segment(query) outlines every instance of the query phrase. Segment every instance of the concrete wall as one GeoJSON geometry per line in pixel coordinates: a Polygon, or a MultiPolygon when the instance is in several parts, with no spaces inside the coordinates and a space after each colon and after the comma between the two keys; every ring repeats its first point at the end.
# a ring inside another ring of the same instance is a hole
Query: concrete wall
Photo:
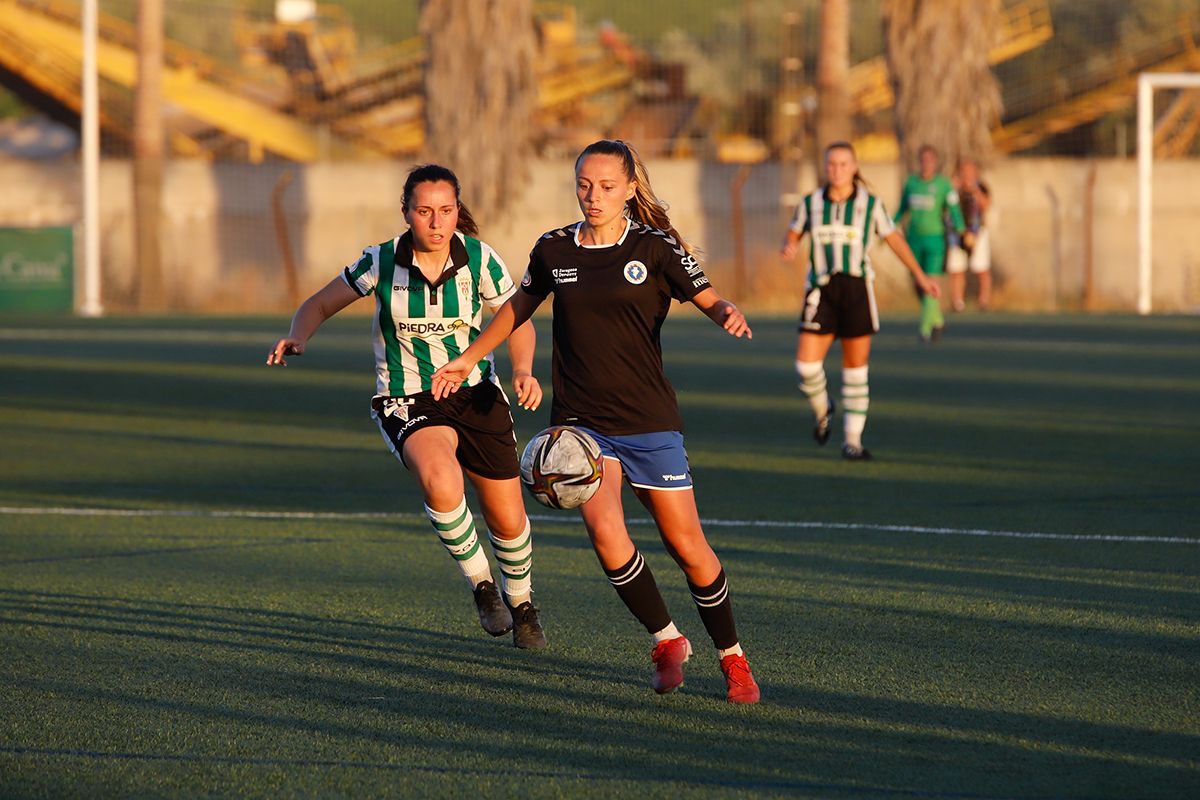
{"type": "MultiPolygon", "coordinates": [[[[322,286],[365,247],[403,231],[399,195],[409,165],[385,162],[255,166],[178,161],[170,164],[165,178],[163,235],[166,281],[173,307],[183,311],[289,312],[283,257],[271,217],[271,193],[286,172],[293,180],[282,196],[302,297],[322,286]]],[[[1083,309],[1090,273],[1090,308],[1133,310],[1136,297],[1136,172],[1132,160],[1026,159],[998,161],[985,175],[993,191],[992,234],[997,307],[1018,310],[1083,309]],[[1091,264],[1087,260],[1085,213],[1089,174],[1092,178],[1091,264]]],[[[658,195],[669,202],[676,227],[704,251],[704,263],[718,290],[757,311],[798,310],[802,264],[782,264],[775,254],[798,191],[816,184],[811,170],[764,163],[743,174],[744,273],[735,270],[737,246],[732,234],[731,187],[740,172],[738,166],[690,161],[661,161],[648,164],[658,195]]],[[[1192,187],[1200,184],[1200,161],[1156,163],[1153,305],[1156,311],[1200,311],[1200,204],[1192,187]]],[[[533,162],[529,187],[513,197],[507,221],[485,225],[481,236],[498,249],[515,275],[521,274],[529,248],[542,232],[578,219],[570,161],[533,162]]],[[[80,190],[76,163],[0,162],[0,225],[71,225],[80,221],[80,190]]],[[[131,170],[127,162],[105,161],[101,173],[103,302],[110,311],[132,310],[136,291],[132,249],[131,170]]],[[[883,309],[914,308],[905,271],[885,247],[874,252],[879,298],[883,309]]],[[[862,173],[894,211],[900,178],[894,164],[864,164],[862,173]]]]}

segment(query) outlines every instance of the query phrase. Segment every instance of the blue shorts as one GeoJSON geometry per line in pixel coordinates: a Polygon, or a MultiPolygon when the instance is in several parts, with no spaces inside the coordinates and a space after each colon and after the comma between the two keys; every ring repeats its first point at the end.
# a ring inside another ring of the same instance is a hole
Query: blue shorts
{"type": "Polygon", "coordinates": [[[601,434],[589,428],[578,426],[597,442],[604,457],[615,459],[621,464],[626,479],[633,487],[651,489],[689,489],[693,486],[682,434],[677,431],[671,431],[642,434],[611,436],[601,434]]]}

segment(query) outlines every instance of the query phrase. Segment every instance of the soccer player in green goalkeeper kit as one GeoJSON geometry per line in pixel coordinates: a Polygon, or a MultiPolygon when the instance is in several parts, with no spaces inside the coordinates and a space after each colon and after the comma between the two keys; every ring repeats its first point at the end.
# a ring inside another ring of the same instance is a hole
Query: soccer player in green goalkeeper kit
{"type": "MultiPolygon", "coordinates": [[[[960,235],[965,231],[965,223],[961,210],[958,196],[949,178],[939,172],[939,154],[933,146],[925,144],[918,151],[919,173],[910,175],[904,185],[895,221],[903,227],[908,244],[925,274],[936,279],[944,274],[946,255],[946,217],[960,235]]],[[[921,342],[928,343],[941,337],[945,323],[939,299],[922,290],[917,286],[916,291],[921,304],[919,335],[921,342]]]]}

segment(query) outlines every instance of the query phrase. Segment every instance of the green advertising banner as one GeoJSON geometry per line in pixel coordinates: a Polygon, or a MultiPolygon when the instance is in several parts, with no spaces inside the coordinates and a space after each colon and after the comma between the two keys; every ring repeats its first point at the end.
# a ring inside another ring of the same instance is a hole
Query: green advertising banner
{"type": "Polygon", "coordinates": [[[73,233],[71,227],[48,227],[44,228],[0,228],[0,311],[73,311],[73,279],[74,268],[73,233]]]}

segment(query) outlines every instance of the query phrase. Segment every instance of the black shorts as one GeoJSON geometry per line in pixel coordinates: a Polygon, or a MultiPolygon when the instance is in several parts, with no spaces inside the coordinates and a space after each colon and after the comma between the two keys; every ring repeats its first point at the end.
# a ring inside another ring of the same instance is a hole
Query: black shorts
{"type": "Polygon", "coordinates": [[[390,450],[404,463],[403,452],[405,441],[414,431],[433,426],[445,426],[454,429],[458,435],[457,459],[462,466],[471,472],[489,479],[509,479],[519,476],[519,462],[516,450],[516,441],[510,407],[503,392],[489,380],[473,386],[465,387],[441,400],[434,400],[430,391],[402,397],[375,396],[372,400],[372,413],[390,450]]]}
{"type": "Polygon", "coordinates": [[[826,285],[808,290],[798,328],[801,333],[832,334],[839,338],[850,338],[878,333],[879,327],[877,308],[871,283],[866,279],[839,273],[831,276],[826,285]]]}

